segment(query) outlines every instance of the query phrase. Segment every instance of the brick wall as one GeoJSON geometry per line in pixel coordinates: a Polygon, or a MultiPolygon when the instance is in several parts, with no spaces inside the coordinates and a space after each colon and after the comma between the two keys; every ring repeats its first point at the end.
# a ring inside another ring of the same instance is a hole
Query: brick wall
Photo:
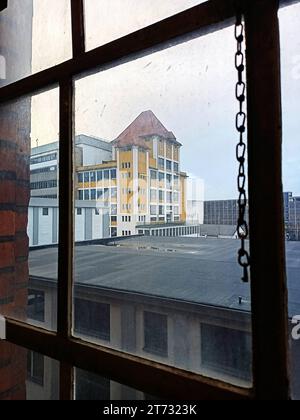
{"type": "MultiPolygon", "coordinates": [[[[25,318],[27,302],[28,267],[27,209],[29,202],[29,166],[30,144],[30,112],[31,108],[30,99],[23,99],[14,103],[0,107],[0,313],[21,319],[25,318]]],[[[7,78],[4,82],[0,80],[0,85],[9,82],[14,81],[30,73],[31,47],[32,0],[9,0],[9,8],[4,13],[0,13],[0,55],[5,56],[7,78]]],[[[0,342],[0,399],[26,399],[25,383],[26,379],[26,365],[27,355],[26,351],[6,342],[0,342]]]]}

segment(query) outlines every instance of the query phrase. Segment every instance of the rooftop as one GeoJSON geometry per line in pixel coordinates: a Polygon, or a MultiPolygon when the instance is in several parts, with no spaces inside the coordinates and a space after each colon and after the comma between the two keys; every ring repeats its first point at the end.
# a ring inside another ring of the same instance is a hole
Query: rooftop
{"type": "MultiPolygon", "coordinates": [[[[112,152],[112,144],[102,139],[85,135],[79,135],[75,137],[75,142],[76,146],[85,145],[94,147],[105,150],[109,152],[112,152]]],[[[59,143],[60,142],[56,141],[51,143],[32,148],[31,151],[31,157],[51,152],[58,151],[59,149],[59,143]]]]}
{"type": "MultiPolygon", "coordinates": [[[[136,293],[163,298],[240,310],[250,311],[250,286],[241,282],[241,270],[237,263],[236,258],[239,242],[231,239],[176,238],[136,237],[120,241],[117,246],[92,245],[76,247],[76,282],[85,285],[130,293],[136,293]],[[243,304],[239,306],[238,299],[240,295],[243,299],[243,304]]],[[[290,297],[289,304],[290,317],[300,313],[300,242],[287,242],[287,261],[290,297]]],[[[57,249],[44,249],[30,252],[30,272],[32,276],[55,280],[57,276],[57,249]]]]}
{"type": "Polygon", "coordinates": [[[145,148],[145,149],[149,148],[145,140],[147,137],[158,136],[165,139],[171,140],[179,145],[174,134],[166,129],[164,125],[160,122],[153,112],[149,110],[141,113],[112,143],[113,144],[119,147],[135,146],[139,146],[145,148]]]}

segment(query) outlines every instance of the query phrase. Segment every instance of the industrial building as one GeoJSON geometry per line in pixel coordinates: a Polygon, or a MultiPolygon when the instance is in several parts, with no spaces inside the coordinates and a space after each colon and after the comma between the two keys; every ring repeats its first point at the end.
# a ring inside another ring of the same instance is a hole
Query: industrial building
{"type": "MultiPolygon", "coordinates": [[[[27,231],[29,239],[29,247],[37,247],[58,244],[58,238],[59,232],[58,227],[59,213],[57,200],[53,199],[37,198],[31,198],[28,210],[28,226],[27,231]]],[[[75,216],[75,242],[96,240],[103,238],[108,238],[110,233],[109,228],[109,212],[108,208],[94,201],[76,201],[75,216]]]]}
{"type": "MultiPolygon", "coordinates": [[[[238,218],[238,204],[237,200],[213,200],[204,202],[204,224],[211,225],[227,225],[236,226],[238,218]]],[[[292,192],[286,192],[283,194],[284,214],[284,218],[286,233],[286,240],[300,241],[300,197],[294,197],[292,192]]],[[[249,209],[247,206],[246,216],[246,220],[249,221],[249,209]]]]}
{"type": "MultiPolygon", "coordinates": [[[[245,387],[249,386],[251,381],[251,308],[250,287],[240,281],[240,271],[235,261],[239,242],[231,239],[167,238],[136,237],[113,241],[106,246],[89,245],[76,247],[74,313],[75,335],[96,343],[166,364],[245,387]]],[[[56,330],[57,275],[56,270],[57,249],[44,249],[30,252],[30,273],[28,318],[31,323],[56,330]]],[[[148,398],[144,394],[91,374],[78,371],[77,398],[87,396],[97,399],[141,399],[148,398]]],[[[57,388],[56,362],[38,356],[30,362],[42,366],[39,382],[28,379],[31,398],[42,399],[54,398],[50,391],[57,388]]],[[[290,285],[298,293],[299,268],[296,256],[299,251],[298,243],[289,243],[287,247],[288,274],[290,285]]],[[[300,341],[293,344],[292,366],[295,394],[300,395],[299,373],[300,369],[300,341]]],[[[290,301],[290,316],[300,311],[299,304],[290,301]]]]}
{"type": "MultiPolygon", "coordinates": [[[[188,178],[185,172],[181,172],[180,153],[181,146],[172,132],[168,131],[150,110],[140,114],[132,124],[111,143],[98,138],[81,135],[75,137],[75,195],[82,208],[106,208],[109,215],[109,229],[100,230],[106,237],[129,236],[149,232],[148,226],[155,227],[166,236],[183,236],[197,234],[199,224],[203,223],[204,184],[202,180],[188,178]]],[[[56,142],[32,148],[30,166],[31,199],[30,210],[28,233],[32,234],[32,214],[43,213],[48,206],[50,210],[57,207],[59,180],[58,172],[59,162],[59,144],[56,142]],[[56,204],[52,202],[33,201],[34,198],[56,200],[56,204]],[[38,211],[36,203],[41,204],[38,211]]],[[[79,235],[81,219],[77,217],[75,222],[76,228],[76,238],[98,239],[98,233],[79,235]]],[[[39,235],[50,238],[55,225],[57,216],[54,209],[54,225],[49,225],[50,231],[39,235]]],[[[48,244],[55,243],[56,233],[48,244]]],[[[31,236],[30,243],[36,242],[31,236]]]]}

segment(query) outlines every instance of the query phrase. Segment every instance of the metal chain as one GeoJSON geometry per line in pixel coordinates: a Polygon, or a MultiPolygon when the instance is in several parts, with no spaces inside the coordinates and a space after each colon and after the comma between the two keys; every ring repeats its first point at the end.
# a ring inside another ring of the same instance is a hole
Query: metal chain
{"type": "Polygon", "coordinates": [[[247,198],[246,187],[246,171],[245,167],[247,146],[244,140],[244,136],[246,129],[246,121],[247,117],[244,108],[246,97],[246,83],[244,82],[245,62],[245,58],[243,50],[244,36],[244,26],[241,13],[237,17],[235,28],[235,36],[237,43],[237,51],[235,57],[235,64],[238,74],[238,81],[236,85],[236,98],[239,103],[239,111],[236,116],[236,128],[239,134],[239,142],[236,148],[236,157],[239,164],[239,169],[237,182],[239,195],[238,203],[239,211],[237,230],[238,237],[241,241],[241,247],[238,253],[238,263],[243,269],[243,274],[242,281],[248,284],[249,280],[250,257],[246,247],[246,241],[249,235],[249,231],[248,224],[246,220],[247,198]]]}

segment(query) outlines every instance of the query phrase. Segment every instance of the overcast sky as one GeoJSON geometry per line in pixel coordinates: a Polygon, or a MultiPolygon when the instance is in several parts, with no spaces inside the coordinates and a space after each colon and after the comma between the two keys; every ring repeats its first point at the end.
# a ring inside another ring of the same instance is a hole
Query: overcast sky
{"type": "MultiPolygon", "coordinates": [[[[233,59],[236,46],[232,27],[220,32],[197,38],[82,79],[76,82],[76,133],[98,136],[111,142],[143,111],[151,109],[168,129],[174,132],[177,138],[182,144],[182,170],[204,179],[206,199],[236,198],[236,178],[235,145],[238,139],[234,129],[234,117],[237,107],[234,95],[236,76],[233,59]]],[[[299,168],[299,137],[300,128],[299,109],[300,87],[300,42],[297,35],[300,22],[300,4],[281,12],[284,128],[284,188],[300,195],[299,168]]],[[[92,48],[140,27],[199,2],[194,0],[87,0],[88,47],[92,48]],[[100,6],[96,7],[100,2],[104,7],[100,14],[100,6]]],[[[69,2],[65,0],[35,0],[33,67],[35,71],[68,58],[70,54],[70,27],[66,14],[69,2]],[[38,19],[46,11],[56,22],[55,31],[38,19]],[[51,47],[47,49],[42,47],[52,29],[51,47]]],[[[33,101],[32,144],[36,146],[36,139],[42,144],[58,139],[58,90],[35,97],[33,101]]]]}

